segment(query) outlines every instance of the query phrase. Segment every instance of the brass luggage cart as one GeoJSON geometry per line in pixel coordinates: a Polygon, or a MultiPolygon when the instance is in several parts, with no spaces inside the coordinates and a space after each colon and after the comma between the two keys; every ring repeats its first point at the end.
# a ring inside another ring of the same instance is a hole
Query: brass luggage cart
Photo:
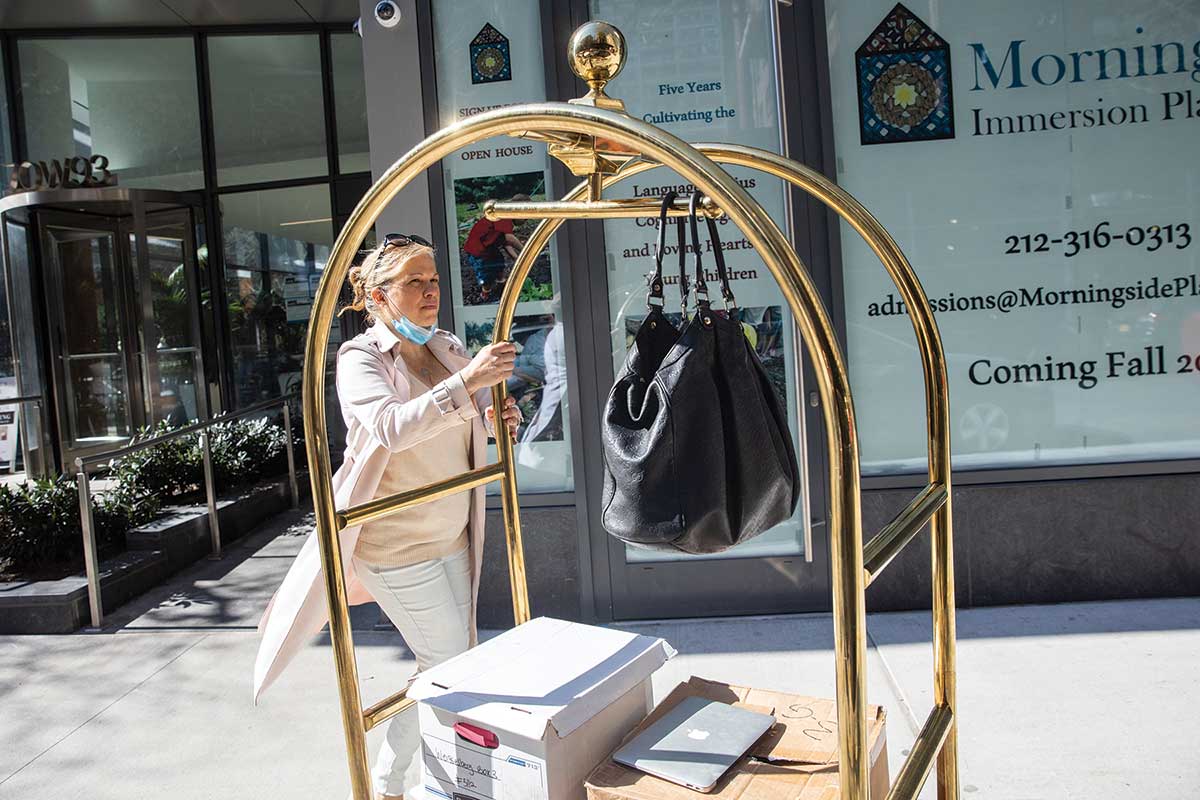
{"type": "MultiPolygon", "coordinates": [[[[653,216],[659,211],[657,199],[604,199],[604,189],[658,166],[673,169],[704,196],[704,214],[726,216],[740,228],[775,277],[795,317],[817,376],[829,458],[829,521],[841,799],[868,800],[865,589],[927,523],[931,523],[934,675],[934,705],[887,797],[916,798],[936,762],[939,800],[960,797],[956,734],[955,613],[950,495],[951,477],[947,375],[941,341],[927,298],[911,266],[889,234],[861,204],[823,175],[778,154],[732,144],[691,144],[625,113],[622,102],[605,94],[605,84],[621,70],[626,52],[622,34],[610,24],[593,20],[574,31],[569,48],[571,67],[591,88],[578,100],[512,106],[473,116],[431,135],[395,162],[365,195],[336,240],[315,299],[307,336],[303,378],[303,419],[352,789],[355,800],[371,798],[365,733],[413,703],[403,690],[365,710],[361,702],[337,532],[434,499],[500,480],[515,620],[519,624],[530,619],[512,440],[497,436],[498,461],[437,483],[342,510],[335,509],[326,429],[325,382],[327,345],[340,290],[358,246],[392,198],[420,173],[460,148],[500,134],[541,141],[583,181],[561,200],[545,202],[488,202],[484,213],[491,219],[539,218],[544,220],[525,244],[501,297],[492,341],[508,339],[519,291],[535,259],[564,220],[653,216]],[[863,546],[858,441],[846,363],[832,323],[809,273],[772,219],[719,164],[754,168],[787,181],[831,207],[866,240],[894,281],[914,326],[924,374],[928,441],[928,485],[887,525],[863,546]]],[[[502,404],[507,390],[503,382],[492,388],[494,403],[502,404]]],[[[682,203],[671,214],[687,214],[682,203]]]]}

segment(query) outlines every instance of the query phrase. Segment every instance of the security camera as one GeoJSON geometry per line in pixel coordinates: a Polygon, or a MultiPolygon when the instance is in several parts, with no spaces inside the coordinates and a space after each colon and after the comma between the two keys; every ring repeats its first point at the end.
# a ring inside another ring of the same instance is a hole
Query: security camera
{"type": "Polygon", "coordinates": [[[400,23],[401,13],[397,4],[391,0],[383,0],[375,5],[375,18],[380,25],[385,28],[394,28],[400,23]]]}

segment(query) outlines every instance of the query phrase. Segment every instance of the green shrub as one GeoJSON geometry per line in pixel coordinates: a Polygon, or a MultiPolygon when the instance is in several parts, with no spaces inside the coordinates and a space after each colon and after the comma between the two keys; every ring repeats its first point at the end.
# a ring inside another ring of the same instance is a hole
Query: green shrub
{"type": "MultiPolygon", "coordinates": [[[[108,475],[118,481],[127,491],[165,498],[187,494],[202,488],[203,472],[202,459],[196,436],[186,436],[163,442],[110,462],[108,475]]],[[[141,441],[170,432],[172,428],[164,422],[150,429],[144,429],[135,437],[134,442],[141,441]]]]}
{"type": "Polygon", "coordinates": [[[250,484],[265,477],[276,475],[286,469],[285,435],[282,427],[265,418],[236,420],[215,425],[210,429],[214,471],[218,485],[223,488],[234,488],[250,484]]]}
{"type": "MultiPolygon", "coordinates": [[[[280,473],[286,469],[285,435],[282,426],[273,423],[268,419],[238,419],[219,423],[209,428],[210,442],[215,480],[219,491],[233,490],[280,473]]],[[[203,491],[203,460],[198,434],[163,442],[111,462],[109,474],[132,491],[168,498],[181,496],[203,491]]],[[[172,428],[162,424],[153,429],[142,431],[137,438],[142,440],[169,432],[172,428]]]]}
{"type": "MultiPolygon", "coordinates": [[[[125,532],[156,517],[164,501],[203,492],[203,463],[198,434],[162,442],[110,463],[106,476],[113,484],[91,498],[98,546],[123,545],[125,532]]],[[[0,563],[21,569],[78,558],[82,553],[82,535],[77,486],[73,475],[0,487],[0,563]]],[[[209,428],[215,479],[220,492],[232,491],[287,470],[284,428],[268,419],[238,419],[219,423],[209,428]]],[[[172,429],[164,423],[139,433],[135,442],[166,433],[172,429]]],[[[303,462],[303,442],[296,444],[298,464],[303,462]]]]}
{"type": "MultiPolygon", "coordinates": [[[[81,556],[83,548],[78,492],[75,480],[65,476],[52,480],[48,479],[0,486],[0,561],[9,561],[18,566],[63,561],[81,556]]],[[[130,528],[148,521],[158,513],[159,507],[154,498],[139,495],[120,485],[92,498],[97,543],[100,547],[123,544],[124,533],[130,528]]]]}
{"type": "Polygon", "coordinates": [[[526,302],[526,301],[549,300],[553,298],[554,292],[553,283],[538,283],[528,279],[523,285],[519,294],[519,301],[526,302]]]}

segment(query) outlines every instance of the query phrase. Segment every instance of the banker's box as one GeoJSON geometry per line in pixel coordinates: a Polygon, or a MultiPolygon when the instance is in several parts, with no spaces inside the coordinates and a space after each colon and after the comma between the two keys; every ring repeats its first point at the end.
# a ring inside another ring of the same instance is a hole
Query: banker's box
{"type": "MultiPolygon", "coordinates": [[[[588,800],[801,800],[831,800],[838,797],[838,748],[835,704],[832,700],[740,687],[694,677],[678,686],[627,739],[639,733],[688,696],[699,696],[776,715],[776,724],[723,776],[711,793],[703,794],[616,763],[609,757],[602,761],[587,779],[588,800]]],[[[889,787],[884,708],[868,706],[869,787],[871,800],[885,800],[889,787]]]]}
{"type": "Polygon", "coordinates": [[[418,675],[407,695],[417,701],[422,743],[424,797],[428,800],[585,800],[584,779],[652,709],[650,675],[675,652],[661,639],[548,618],[538,618],[504,633],[459,656],[418,675]]]}

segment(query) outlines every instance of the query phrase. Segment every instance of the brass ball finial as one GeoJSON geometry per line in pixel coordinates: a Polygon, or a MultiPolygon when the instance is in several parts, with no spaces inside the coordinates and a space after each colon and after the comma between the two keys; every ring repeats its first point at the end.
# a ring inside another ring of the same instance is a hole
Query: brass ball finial
{"type": "Polygon", "coordinates": [[[615,77],[623,68],[627,53],[624,36],[618,28],[608,22],[594,20],[583,24],[572,34],[568,46],[568,59],[573,72],[587,83],[594,93],[602,95],[604,85],[615,77]]]}

